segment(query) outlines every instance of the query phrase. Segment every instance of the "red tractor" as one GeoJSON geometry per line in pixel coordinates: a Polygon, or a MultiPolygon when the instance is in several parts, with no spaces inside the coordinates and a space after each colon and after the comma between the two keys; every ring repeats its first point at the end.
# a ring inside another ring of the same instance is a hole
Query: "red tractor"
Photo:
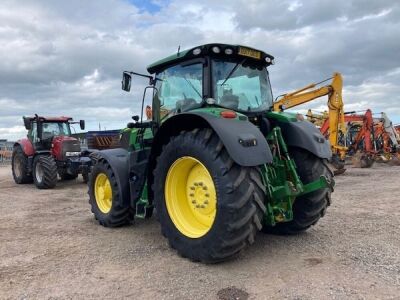
{"type": "Polygon", "coordinates": [[[17,184],[29,183],[34,182],[37,188],[42,189],[47,189],[54,188],[57,183],[57,174],[64,180],[68,180],[75,179],[81,173],[86,183],[91,162],[88,151],[82,151],[79,140],[71,136],[71,131],[70,124],[79,123],[82,130],[85,126],[84,119],[74,123],[71,117],[43,117],[36,115],[33,117],[23,117],[25,127],[28,131],[27,138],[23,138],[14,144],[12,156],[12,171],[14,179],[17,184]]]}

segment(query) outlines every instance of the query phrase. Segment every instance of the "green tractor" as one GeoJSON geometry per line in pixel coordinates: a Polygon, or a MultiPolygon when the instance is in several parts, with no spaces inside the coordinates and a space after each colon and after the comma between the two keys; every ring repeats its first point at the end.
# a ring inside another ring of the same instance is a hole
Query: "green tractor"
{"type": "Polygon", "coordinates": [[[334,184],[333,175],[327,163],[331,156],[330,145],[316,127],[299,115],[272,111],[273,100],[267,67],[274,63],[273,56],[252,48],[235,45],[219,44],[207,44],[183,51],[151,64],[147,69],[151,76],[127,71],[123,73],[122,90],[130,91],[132,75],[147,77],[150,84],[145,88],[142,104],[142,117],[136,116],[121,133],[121,148],[97,152],[93,159],[93,165],[89,180],[89,200],[93,214],[100,224],[107,227],[115,227],[130,223],[135,218],[149,218],[155,208],[162,233],[181,256],[197,261],[212,263],[229,259],[253,242],[258,231],[281,234],[292,234],[305,231],[322,217],[330,203],[334,184]],[[147,122],[143,120],[144,99],[147,91],[152,93],[152,105],[147,122]]]}

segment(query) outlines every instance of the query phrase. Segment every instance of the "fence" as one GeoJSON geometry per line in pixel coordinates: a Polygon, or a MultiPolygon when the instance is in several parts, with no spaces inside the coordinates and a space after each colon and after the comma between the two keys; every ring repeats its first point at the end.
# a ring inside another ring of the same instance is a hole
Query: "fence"
{"type": "Polygon", "coordinates": [[[13,148],[12,146],[7,146],[1,145],[0,148],[0,165],[4,164],[8,164],[11,163],[12,152],[13,148]]]}

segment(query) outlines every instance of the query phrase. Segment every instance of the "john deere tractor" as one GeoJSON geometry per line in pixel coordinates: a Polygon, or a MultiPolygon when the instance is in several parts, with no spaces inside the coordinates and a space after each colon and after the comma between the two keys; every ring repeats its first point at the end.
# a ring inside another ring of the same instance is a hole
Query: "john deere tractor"
{"type": "Polygon", "coordinates": [[[147,121],[137,115],[121,134],[121,148],[101,151],[96,154],[92,171],[89,177],[89,193],[92,212],[101,225],[108,227],[120,226],[131,222],[135,218],[149,218],[155,208],[162,233],[181,256],[197,261],[212,263],[229,259],[253,242],[258,231],[282,234],[291,234],[305,231],[322,217],[330,203],[334,184],[333,175],[326,164],[331,156],[330,145],[316,127],[299,115],[272,111],[273,99],[267,68],[275,62],[273,56],[252,48],[235,45],[219,44],[205,44],[170,56],[148,66],[149,75],[127,71],[123,73],[122,90],[130,91],[132,75],[147,77],[150,82],[143,93],[152,92],[152,109],[147,121]]]}

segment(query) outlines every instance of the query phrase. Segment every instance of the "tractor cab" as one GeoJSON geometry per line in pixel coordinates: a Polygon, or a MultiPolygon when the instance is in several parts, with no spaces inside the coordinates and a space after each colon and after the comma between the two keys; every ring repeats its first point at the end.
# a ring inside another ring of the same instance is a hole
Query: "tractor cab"
{"type": "Polygon", "coordinates": [[[130,88],[131,75],[138,75],[150,78],[150,86],[154,86],[153,116],[156,122],[160,122],[167,117],[198,108],[215,106],[239,112],[246,115],[251,115],[270,110],[273,104],[273,97],[267,67],[274,63],[274,57],[259,50],[241,46],[221,44],[208,44],[180,52],[149,65],[147,69],[151,76],[130,72],[124,72],[122,88],[128,92],[130,88]]]}
{"type": "MultiPolygon", "coordinates": [[[[70,124],[76,123],[78,122],[71,122],[74,120],[70,117],[56,117],[52,118],[46,117],[41,117],[36,115],[35,117],[23,117],[25,127],[28,131],[27,137],[31,142],[36,150],[50,150],[52,147],[54,139],[62,141],[67,140],[77,140],[71,137],[71,129],[70,124]]],[[[82,130],[85,128],[85,124],[84,120],[80,120],[79,123],[82,130]]]]}

